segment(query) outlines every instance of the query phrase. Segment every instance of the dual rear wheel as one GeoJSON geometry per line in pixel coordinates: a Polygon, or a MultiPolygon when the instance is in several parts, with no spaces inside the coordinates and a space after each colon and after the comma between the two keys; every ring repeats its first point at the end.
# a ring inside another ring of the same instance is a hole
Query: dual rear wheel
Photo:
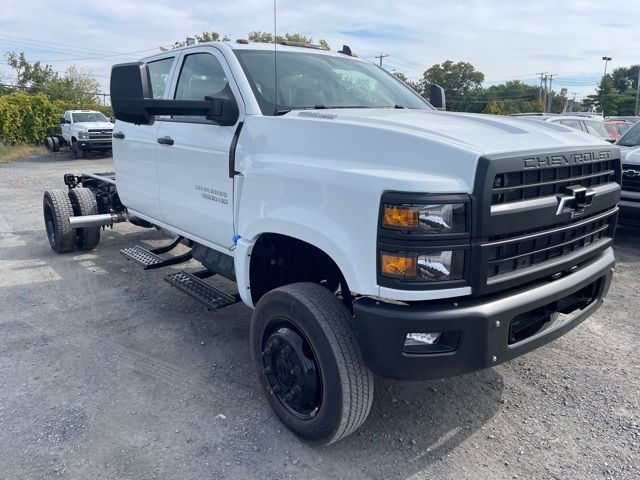
{"type": "Polygon", "coordinates": [[[48,190],[44,193],[43,206],[44,219],[48,239],[51,246],[56,253],[64,253],[79,250],[88,251],[93,249],[98,245],[100,238],[100,226],[72,229],[69,220],[71,216],[93,215],[98,213],[96,198],[88,188],[77,187],[69,190],[60,189],[48,190]]]}

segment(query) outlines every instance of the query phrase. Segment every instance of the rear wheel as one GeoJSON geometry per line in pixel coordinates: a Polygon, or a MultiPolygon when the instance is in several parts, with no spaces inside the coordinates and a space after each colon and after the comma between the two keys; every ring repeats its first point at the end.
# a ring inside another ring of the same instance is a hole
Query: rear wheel
{"type": "MultiPolygon", "coordinates": [[[[98,209],[96,199],[93,193],[89,188],[77,187],[69,190],[68,194],[72,205],[74,216],[94,215],[98,214],[98,209]]],[[[100,226],[93,226],[75,229],[76,237],[76,245],[79,250],[92,250],[97,246],[100,240],[100,226]]]]}
{"type": "Polygon", "coordinates": [[[53,137],[46,137],[45,142],[45,146],[48,151],[55,151],[54,148],[54,146],[53,137]]]}
{"type": "Polygon", "coordinates": [[[324,287],[313,283],[297,283],[276,289],[263,296],[256,307],[251,324],[251,349],[255,367],[262,388],[274,412],[287,427],[306,442],[317,445],[333,443],[351,434],[365,421],[372,403],[374,380],[363,359],[359,343],[351,321],[351,316],[342,302],[324,287]]]}
{"type": "Polygon", "coordinates": [[[53,149],[54,152],[59,152],[60,148],[60,141],[58,137],[52,137],[53,149]]]}
{"type": "Polygon", "coordinates": [[[73,209],[69,198],[66,191],[62,189],[51,190],[45,191],[43,202],[43,211],[46,230],[49,242],[54,251],[61,253],[69,252],[75,250],[76,246],[76,235],[70,225],[69,217],[73,215],[73,209]]]}

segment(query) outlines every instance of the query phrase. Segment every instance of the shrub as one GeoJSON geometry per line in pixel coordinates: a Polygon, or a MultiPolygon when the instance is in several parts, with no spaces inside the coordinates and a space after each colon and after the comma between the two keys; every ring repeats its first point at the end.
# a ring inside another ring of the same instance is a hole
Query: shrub
{"type": "Polygon", "coordinates": [[[63,114],[65,110],[76,109],[88,109],[102,111],[107,116],[111,115],[111,107],[105,107],[95,104],[78,105],[64,101],[51,101],[44,93],[30,94],[21,92],[0,96],[0,140],[6,144],[14,145],[22,143],[29,144],[35,144],[43,141],[46,136],[60,133],[59,119],[63,114]]]}

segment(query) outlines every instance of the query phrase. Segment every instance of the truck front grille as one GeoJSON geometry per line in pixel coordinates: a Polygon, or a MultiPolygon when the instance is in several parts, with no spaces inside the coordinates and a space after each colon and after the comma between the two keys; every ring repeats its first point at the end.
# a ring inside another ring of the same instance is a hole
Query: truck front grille
{"type": "Polygon", "coordinates": [[[640,165],[631,165],[627,164],[622,166],[622,188],[623,190],[640,192],[640,165]]]}
{"type": "Polygon", "coordinates": [[[90,130],[88,131],[89,135],[89,139],[96,140],[111,140],[112,136],[112,130],[99,130],[93,129],[95,130],[90,130]]]}
{"type": "Polygon", "coordinates": [[[614,181],[615,171],[615,163],[619,160],[606,160],[567,166],[499,173],[494,178],[491,199],[491,205],[502,204],[554,195],[564,192],[566,187],[576,185],[591,187],[614,181]]]}
{"type": "Polygon", "coordinates": [[[612,236],[616,216],[616,208],[607,211],[598,213],[576,220],[539,231],[527,231],[519,232],[497,238],[492,238],[483,247],[487,249],[488,267],[487,276],[489,278],[524,269],[561,257],[576,254],[582,250],[612,236]]]}

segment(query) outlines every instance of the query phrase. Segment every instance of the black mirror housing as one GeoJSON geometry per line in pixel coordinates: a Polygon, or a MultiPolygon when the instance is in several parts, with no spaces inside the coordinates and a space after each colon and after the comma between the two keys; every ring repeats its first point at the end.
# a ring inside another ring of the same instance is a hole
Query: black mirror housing
{"type": "Polygon", "coordinates": [[[59,122],[62,126],[62,124],[66,124],[67,122],[65,118],[66,117],[60,117],[59,122]]]}
{"type": "Polygon", "coordinates": [[[446,110],[446,105],[445,92],[443,88],[435,84],[430,84],[430,104],[439,110],[446,110]]]}
{"type": "Polygon", "coordinates": [[[110,91],[112,107],[117,120],[135,124],[149,125],[153,123],[155,115],[205,116],[208,120],[224,126],[234,125],[239,117],[239,108],[228,84],[218,97],[206,97],[202,100],[178,100],[156,99],[151,98],[151,88],[150,77],[147,65],[142,62],[135,62],[116,65],[112,68],[110,91]]]}

